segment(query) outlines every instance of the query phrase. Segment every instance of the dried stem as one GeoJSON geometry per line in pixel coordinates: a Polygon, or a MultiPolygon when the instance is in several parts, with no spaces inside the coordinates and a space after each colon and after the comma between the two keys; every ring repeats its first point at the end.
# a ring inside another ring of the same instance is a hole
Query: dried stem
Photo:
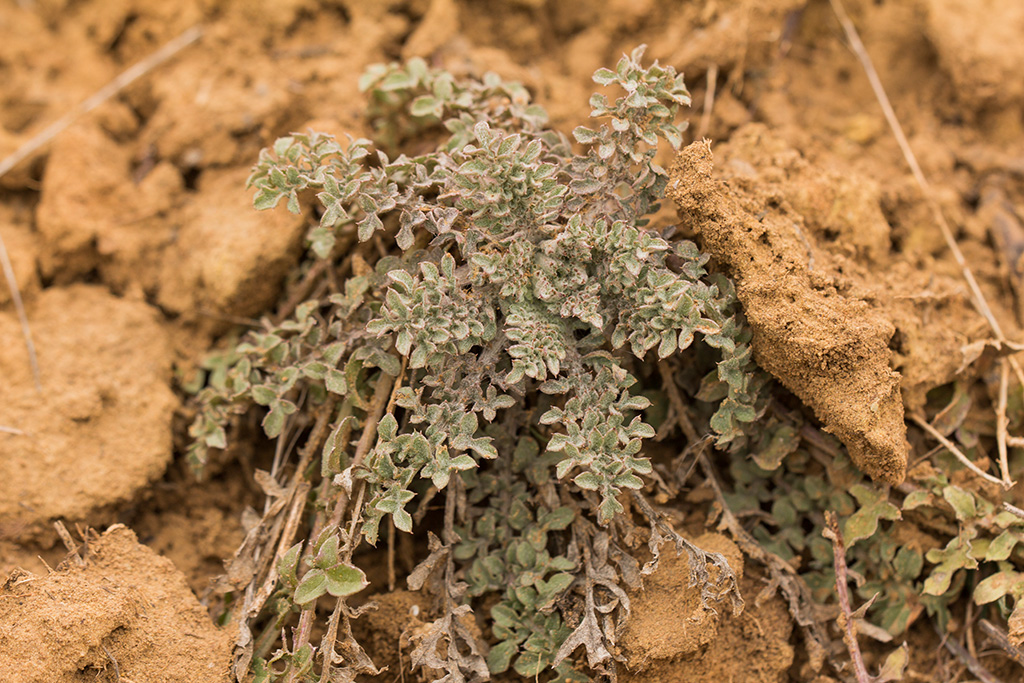
{"type": "Polygon", "coordinates": [[[1004,501],[1002,504],[1003,509],[1013,514],[1022,519],[1024,519],[1024,510],[1004,501]]]}
{"type": "Polygon", "coordinates": [[[921,190],[946,243],[953,255],[974,297],[974,303],[1000,341],[1007,339],[992,312],[974,277],[972,272],[955,239],[954,235],[937,202],[914,154],[877,73],[853,23],[846,12],[841,0],[830,0],[833,9],[850,43],[851,47],[861,64],[892,131],[918,185],[921,190]]]}
{"type": "MultiPolygon", "coordinates": [[[[0,177],[4,176],[21,162],[44,146],[65,129],[78,117],[96,108],[142,76],[200,38],[202,32],[200,27],[196,26],[187,30],[148,57],[132,66],[69,112],[23,144],[0,162],[0,177]]],[[[35,350],[19,290],[4,242],[0,236],[0,260],[22,328],[37,392],[42,392],[39,369],[35,350]]]]}
{"type": "Polygon", "coordinates": [[[911,415],[910,419],[927,432],[951,452],[956,458],[973,472],[990,482],[1001,486],[1005,488],[1012,486],[1015,482],[1006,482],[990,475],[981,469],[966,457],[955,444],[944,436],[929,423],[922,418],[916,415],[911,415]]]}
{"type": "Polygon", "coordinates": [[[996,678],[955,639],[950,637],[939,630],[938,626],[933,624],[944,645],[977,679],[983,683],[1001,683],[1000,679],[996,678]]]}
{"type": "Polygon", "coordinates": [[[675,380],[674,376],[666,361],[660,361],[657,366],[664,385],[668,393],[671,405],[676,414],[676,421],[691,445],[699,440],[699,436],[687,413],[686,406],[675,380]]]}
{"type": "Polygon", "coordinates": [[[0,237],[0,262],[22,330],[22,334],[27,350],[34,381],[37,392],[42,393],[40,373],[36,352],[23,302],[13,268],[1,234],[0,237]]]}
{"type": "Polygon", "coordinates": [[[62,521],[57,520],[53,524],[54,528],[68,552],[70,557],[74,557],[78,566],[84,566],[86,563],[79,553],[79,549],[73,538],[62,521]]]}
{"type": "MultiPolygon", "coordinates": [[[[377,435],[377,426],[384,413],[393,385],[393,378],[382,372],[375,386],[373,395],[351,465],[353,469],[359,467],[375,443],[377,435]]],[[[339,525],[344,514],[348,498],[348,493],[339,487],[338,496],[333,507],[330,525],[339,525]]]]}
{"type": "Polygon", "coordinates": [[[320,683],[328,683],[332,680],[331,671],[335,654],[335,644],[337,640],[337,634],[340,617],[344,609],[344,598],[338,598],[335,608],[332,612],[329,620],[327,632],[322,641],[320,649],[323,660],[320,683]]]}
{"type": "Polygon", "coordinates": [[[1010,478],[1007,447],[1008,425],[1009,421],[1007,415],[1009,372],[1009,366],[1005,362],[1000,364],[1000,382],[996,416],[996,429],[1000,471],[1006,488],[1010,488],[1013,484],[1010,478]]]}
{"type": "MultiPolygon", "coordinates": [[[[292,651],[297,652],[308,643],[314,621],[316,608],[317,599],[313,599],[311,602],[304,606],[300,614],[299,622],[293,631],[293,638],[292,651]]],[[[295,683],[298,679],[298,672],[296,669],[289,667],[289,673],[286,683],[295,683]]]]}
{"type": "Polygon", "coordinates": [[[980,619],[978,623],[983,632],[1001,649],[1012,659],[1019,665],[1024,666],[1024,650],[1011,643],[1007,635],[1002,629],[985,619],[980,619]]]}
{"type": "MultiPolygon", "coordinates": [[[[962,274],[970,289],[975,306],[986,320],[999,342],[1007,342],[1007,338],[992,311],[956,241],[954,234],[948,223],[914,154],[878,75],[853,23],[846,12],[841,0],[830,0],[833,9],[847,37],[854,52],[862,66],[890,127],[948,247],[961,270],[962,274]]],[[[1024,385],[1024,372],[1015,357],[1009,356],[1002,361],[1012,367],[1019,381],[1024,385]]],[[[1004,474],[1005,480],[1009,482],[1009,476],[1004,474]]]]}
{"type": "Polygon", "coordinates": [[[855,676],[858,683],[871,683],[871,677],[868,673],[858,644],[856,625],[849,599],[847,569],[845,559],[845,547],[835,512],[825,512],[826,530],[823,535],[832,542],[836,580],[836,586],[841,612],[837,622],[844,634],[843,639],[846,645],[852,661],[855,676]]]}
{"type": "Polygon", "coordinates": [[[719,68],[717,63],[712,63],[708,69],[706,75],[707,88],[701,117],[696,136],[697,141],[703,139],[710,125],[711,116],[715,100],[719,68]]]}
{"type": "Polygon", "coordinates": [[[117,661],[109,651],[106,646],[101,644],[102,649],[107,656],[110,661],[113,665],[115,674],[115,683],[120,683],[121,679],[119,665],[117,661]]]}

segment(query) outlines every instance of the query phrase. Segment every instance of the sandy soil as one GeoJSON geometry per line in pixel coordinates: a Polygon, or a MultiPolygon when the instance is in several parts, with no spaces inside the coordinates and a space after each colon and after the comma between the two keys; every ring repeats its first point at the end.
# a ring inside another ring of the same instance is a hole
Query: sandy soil
{"type": "MultiPolygon", "coordinates": [[[[678,220],[734,278],[755,332],[755,354],[850,450],[858,465],[880,481],[901,482],[911,453],[903,417],[923,405],[927,391],[951,381],[963,362],[962,347],[989,336],[827,2],[787,0],[607,0],[584,5],[547,0],[259,0],[255,1],[37,0],[0,5],[0,159],[12,152],[124,69],[194,24],[203,25],[204,38],[63,132],[51,145],[0,179],[0,230],[22,294],[38,351],[42,382],[36,387],[8,290],[0,285],[0,378],[0,579],[10,576],[0,589],[0,668],[11,681],[228,681],[230,636],[216,628],[197,599],[241,540],[261,495],[250,476],[263,448],[256,439],[233,449],[198,486],[184,471],[182,394],[176,383],[231,325],[269,310],[300,251],[305,218],[251,211],[244,180],[260,148],[291,129],[366,133],[356,78],[369,63],[420,55],[465,75],[491,70],[525,82],[563,130],[584,121],[592,71],[638,44],[684,73],[695,100],[686,152],[672,165],[678,220]],[[135,529],[114,526],[50,573],[63,556],[52,521],[101,529],[120,521],[135,529]]],[[[928,178],[1002,327],[1019,339],[1024,308],[1024,234],[1019,215],[1024,203],[1024,6],[1015,0],[849,0],[849,7],[928,178]]],[[[663,628],[690,598],[669,562],[637,601],[626,644],[632,681],[785,681],[799,672],[787,612],[778,597],[734,616],[695,615],[717,636],[696,643],[663,628]]],[[[415,623],[412,597],[397,592],[364,624],[377,658],[402,669],[396,638],[415,623]]],[[[748,567],[744,594],[758,593],[757,572],[748,567]]]]}

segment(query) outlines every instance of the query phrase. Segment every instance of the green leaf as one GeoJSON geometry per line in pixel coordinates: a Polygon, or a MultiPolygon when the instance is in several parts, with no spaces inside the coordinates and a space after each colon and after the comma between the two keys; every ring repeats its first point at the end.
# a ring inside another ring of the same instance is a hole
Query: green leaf
{"type": "Polygon", "coordinates": [[[490,649],[487,659],[488,668],[492,674],[498,674],[507,671],[511,663],[511,659],[518,651],[518,644],[512,640],[507,640],[499,643],[490,649]]]}
{"type": "Polygon", "coordinates": [[[259,405],[268,406],[277,398],[277,394],[271,387],[264,385],[255,386],[251,389],[253,400],[259,405]]]}
{"type": "Polygon", "coordinates": [[[909,493],[904,499],[903,506],[903,510],[913,510],[920,507],[934,505],[934,497],[929,491],[923,490],[917,490],[909,493]]]}
{"type": "Polygon", "coordinates": [[[1020,584],[1024,577],[1019,573],[1006,569],[991,575],[978,583],[974,592],[974,600],[976,604],[981,605],[987,604],[1001,598],[1020,584]]]}
{"type": "Polygon", "coordinates": [[[284,194],[277,190],[263,189],[255,195],[253,203],[255,209],[260,211],[275,208],[284,194]]]}
{"type": "Polygon", "coordinates": [[[1006,530],[994,539],[990,544],[985,555],[986,561],[1000,561],[1007,560],[1019,539],[1016,533],[1006,530]]]}
{"type": "Polygon", "coordinates": [[[289,587],[294,587],[297,583],[296,571],[303,543],[301,541],[294,545],[279,558],[277,565],[277,570],[279,577],[281,577],[289,587]]]}
{"type": "Polygon", "coordinates": [[[923,567],[923,555],[919,550],[906,546],[902,546],[897,552],[893,562],[894,567],[899,577],[906,581],[912,581],[918,577],[923,567]]]}
{"type": "Polygon", "coordinates": [[[554,575],[544,583],[542,595],[546,603],[552,600],[569,587],[575,578],[571,574],[562,572],[554,575]]]}
{"type": "Polygon", "coordinates": [[[402,508],[396,510],[392,516],[395,527],[407,533],[412,533],[412,518],[410,514],[402,508]]]}
{"type": "Polygon", "coordinates": [[[295,603],[303,606],[315,600],[324,594],[327,589],[327,578],[325,573],[322,569],[314,568],[307,572],[295,590],[294,599],[295,603]]]}
{"type": "Polygon", "coordinates": [[[491,442],[489,437],[473,439],[470,443],[470,448],[481,457],[487,459],[496,459],[499,454],[497,450],[491,442]]]}
{"type": "Polygon", "coordinates": [[[616,73],[606,68],[601,68],[594,72],[593,81],[598,84],[604,86],[610,85],[612,83],[617,79],[616,73]]]}
{"type": "Polygon", "coordinates": [[[282,432],[286,415],[283,410],[275,407],[263,419],[262,424],[264,431],[269,438],[277,438],[282,432]]]}
{"type": "Polygon", "coordinates": [[[754,453],[753,460],[760,468],[766,471],[775,471],[781,464],[783,459],[795,452],[800,444],[800,437],[795,427],[788,425],[783,425],[775,430],[768,445],[764,449],[754,453]]]}
{"type": "Polygon", "coordinates": [[[606,524],[612,520],[615,516],[623,512],[624,508],[614,496],[609,496],[603,500],[599,507],[598,514],[598,519],[601,524],[606,524]]]}
{"type": "Polygon", "coordinates": [[[589,472],[584,472],[576,476],[573,481],[580,488],[586,490],[598,490],[604,481],[597,474],[588,471],[589,472]]]}
{"type": "Polygon", "coordinates": [[[516,560],[522,567],[529,568],[533,567],[537,557],[536,551],[529,543],[521,542],[516,545],[516,560]]]}
{"type": "Polygon", "coordinates": [[[582,144],[590,144],[599,139],[599,134],[592,130],[582,126],[577,126],[573,132],[576,141],[582,144]]]}
{"type": "Polygon", "coordinates": [[[901,646],[889,654],[884,661],[879,674],[874,680],[877,683],[887,683],[891,681],[900,681],[904,680],[905,672],[909,662],[909,649],[907,644],[903,643],[901,646]]]}
{"type": "Polygon", "coordinates": [[[976,514],[976,504],[974,496],[969,492],[956,486],[946,486],[942,492],[945,499],[953,508],[958,520],[963,521],[970,520],[974,518],[976,514]]]}
{"type": "Polygon", "coordinates": [[[381,440],[386,442],[394,440],[397,434],[398,426],[397,420],[391,413],[387,413],[380,421],[377,428],[378,436],[381,440]]]}
{"type": "Polygon", "coordinates": [[[504,604],[500,603],[491,608],[491,616],[495,623],[504,627],[511,628],[518,620],[518,615],[513,609],[504,604]]]}
{"type": "Polygon", "coordinates": [[[321,544],[313,563],[315,567],[324,569],[337,563],[338,561],[339,538],[336,534],[332,534],[321,544]]]}
{"type": "Polygon", "coordinates": [[[416,98],[410,106],[410,113],[414,116],[420,117],[433,116],[439,117],[442,110],[443,104],[433,97],[428,95],[423,95],[416,98]]]}
{"type": "Polygon", "coordinates": [[[326,591],[336,597],[345,597],[361,591],[369,584],[364,573],[356,567],[346,564],[340,564],[325,571],[326,583],[326,591]]]}
{"type": "Polygon", "coordinates": [[[569,527],[575,518],[576,513],[572,507],[564,506],[553,510],[547,515],[542,518],[541,523],[544,529],[551,530],[563,530],[569,527]]]}
{"type": "Polygon", "coordinates": [[[924,582],[922,592],[926,595],[942,596],[948,590],[952,579],[955,568],[947,566],[940,566],[934,570],[924,582]]]}
{"type": "Polygon", "coordinates": [[[861,540],[871,537],[876,533],[880,519],[892,520],[899,519],[901,515],[899,509],[888,501],[888,497],[886,492],[858,484],[851,488],[851,492],[857,500],[861,503],[861,507],[845,521],[843,529],[843,536],[847,543],[848,547],[861,540]]]}
{"type": "Polygon", "coordinates": [[[514,668],[519,675],[532,679],[537,677],[548,666],[551,655],[546,653],[530,652],[523,652],[516,660],[514,668]]]}
{"type": "Polygon", "coordinates": [[[375,213],[372,213],[367,215],[357,223],[357,236],[360,242],[368,241],[376,231],[383,229],[383,223],[375,213]]]}
{"type": "Polygon", "coordinates": [[[335,368],[329,368],[325,376],[325,385],[328,391],[334,394],[342,396],[348,393],[348,385],[344,373],[335,368]]]}

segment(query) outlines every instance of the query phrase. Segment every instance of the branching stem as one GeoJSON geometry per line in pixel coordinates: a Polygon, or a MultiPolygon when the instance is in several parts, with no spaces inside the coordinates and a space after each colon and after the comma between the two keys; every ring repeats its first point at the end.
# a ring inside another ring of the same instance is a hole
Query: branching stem
{"type": "Polygon", "coordinates": [[[826,528],[824,535],[832,542],[836,580],[835,581],[841,612],[837,622],[844,634],[843,639],[851,658],[855,676],[858,683],[871,683],[873,678],[868,674],[858,643],[856,625],[849,599],[847,570],[845,558],[845,547],[835,512],[825,512],[826,528]]]}

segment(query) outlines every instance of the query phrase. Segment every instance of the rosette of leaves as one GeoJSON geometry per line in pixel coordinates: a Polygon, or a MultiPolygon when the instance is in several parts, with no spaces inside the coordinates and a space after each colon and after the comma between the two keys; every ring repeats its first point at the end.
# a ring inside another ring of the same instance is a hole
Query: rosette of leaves
{"type": "MultiPolygon", "coordinates": [[[[575,137],[589,148],[584,156],[573,156],[561,136],[524,123],[528,105],[517,114],[475,122],[468,144],[447,144],[433,154],[392,160],[378,151],[374,167],[360,164],[371,155],[367,141],[353,141],[347,148],[319,135],[285,137],[264,153],[249,182],[257,189],[257,207],[268,207],[285,198],[292,209],[299,192],[315,188],[325,211],[309,239],[318,256],[328,257],[338,235],[354,226],[361,241],[384,229],[383,217],[398,219],[397,244],[409,256],[387,272],[387,286],[378,289],[366,330],[409,360],[417,422],[429,404],[454,404],[457,411],[476,412],[509,405],[538,381],[542,392],[564,396],[566,406],[546,419],[573,431],[554,441],[554,448],[569,448],[558,474],[600,494],[599,519],[606,524],[621,507],[615,500],[623,488],[638,489],[650,467],[640,453],[640,440],[654,432],[637,414],[649,405],[645,398],[628,396],[634,381],[613,351],[625,347],[640,359],[653,349],[661,359],[691,345],[697,335],[724,354],[717,373],[727,389],[713,421],[722,444],[734,439],[757,414],[748,384],[755,371],[734,316],[727,314],[733,294],[705,275],[704,258],[690,242],[671,243],[641,228],[665,186],[666,175],[652,160],[660,137],[677,147],[680,139],[673,122],[679,106],[690,101],[680,78],[668,67],[640,65],[641,48],[619,62],[616,71],[601,70],[594,79],[603,85],[620,85],[627,94],[612,103],[595,95],[592,116],[610,121],[596,130],[578,128],[575,137]],[[412,249],[418,229],[432,238],[426,252],[412,249]],[[669,254],[682,265],[669,267],[669,254]]],[[[464,106],[465,92],[436,84],[449,82],[411,63],[402,79],[393,68],[368,81],[377,101],[420,102],[413,115],[441,118],[448,129],[486,111],[464,106]],[[419,97],[434,97],[429,113],[419,97]],[[428,87],[430,95],[413,95],[428,87]]],[[[458,458],[468,449],[451,447],[455,434],[436,433],[428,457],[458,458]]],[[[428,461],[413,458],[403,472],[381,472],[380,481],[410,480],[428,461]]],[[[398,499],[412,500],[403,484],[383,506],[398,511],[398,499]]],[[[266,396],[278,414],[286,414],[289,403],[266,396]]],[[[273,386],[291,389],[286,380],[273,386]]]]}
{"type": "MultiPolygon", "coordinates": [[[[750,358],[746,332],[729,282],[706,271],[707,258],[690,241],[671,242],[645,227],[666,185],[666,173],[653,161],[659,139],[679,147],[678,108],[690,102],[681,77],[668,67],[641,64],[642,47],[594,79],[625,91],[615,102],[596,95],[590,103],[599,126],[574,131],[584,153],[575,155],[566,136],[543,127],[545,117],[520,88],[489,75],[480,82],[460,82],[418,60],[371,70],[363,82],[373,101],[371,116],[390,145],[410,134],[439,136],[435,152],[391,157],[366,140],[340,142],[319,133],[289,135],[262,153],[249,181],[261,210],[284,202],[291,211],[301,210],[300,198],[314,191],[320,203],[319,220],[307,236],[313,258],[325,266],[307,265],[307,272],[324,273],[324,289],[338,292],[303,303],[284,321],[249,334],[233,349],[229,366],[200,393],[190,456],[201,467],[209,447],[224,447],[228,418],[256,404],[267,408],[263,425],[269,437],[280,437],[289,421],[324,422],[322,509],[358,490],[355,535],[375,544],[385,521],[401,532],[412,531],[420,501],[443,491],[464,530],[453,560],[442,562],[445,615],[431,632],[438,650],[446,637],[452,670],[472,679],[482,668],[476,654],[463,658],[465,633],[454,634],[465,596],[501,593],[494,636],[501,642],[490,667],[536,672],[552,666],[569,675],[555,655],[567,634],[552,606],[585,569],[607,587],[609,611],[623,593],[606,571],[549,551],[544,535],[562,533],[577,509],[589,512],[605,528],[623,511],[622,492],[641,489],[652,469],[642,444],[656,433],[645,417],[651,401],[640,393],[634,370],[647,355],[665,359],[698,344],[715,357],[701,389],[718,444],[740,445],[765,406],[759,392],[764,380],[750,358]],[[493,509],[476,503],[487,472],[530,433],[540,440],[536,457],[559,482],[559,491],[518,469],[508,473],[507,489],[522,492],[519,514],[492,526],[493,509]],[[345,246],[374,259],[364,242],[391,253],[339,284],[345,246]],[[482,426],[522,420],[494,434],[482,426]]],[[[324,562],[311,566],[294,591],[299,598],[325,594],[341,565],[324,562]]],[[[591,663],[609,658],[595,614],[588,613],[586,643],[591,663]]],[[[597,532],[573,532],[575,550],[597,532]]],[[[434,649],[424,650],[420,661],[438,662],[434,649]]],[[[604,543],[600,563],[617,547],[604,543]]]]}

